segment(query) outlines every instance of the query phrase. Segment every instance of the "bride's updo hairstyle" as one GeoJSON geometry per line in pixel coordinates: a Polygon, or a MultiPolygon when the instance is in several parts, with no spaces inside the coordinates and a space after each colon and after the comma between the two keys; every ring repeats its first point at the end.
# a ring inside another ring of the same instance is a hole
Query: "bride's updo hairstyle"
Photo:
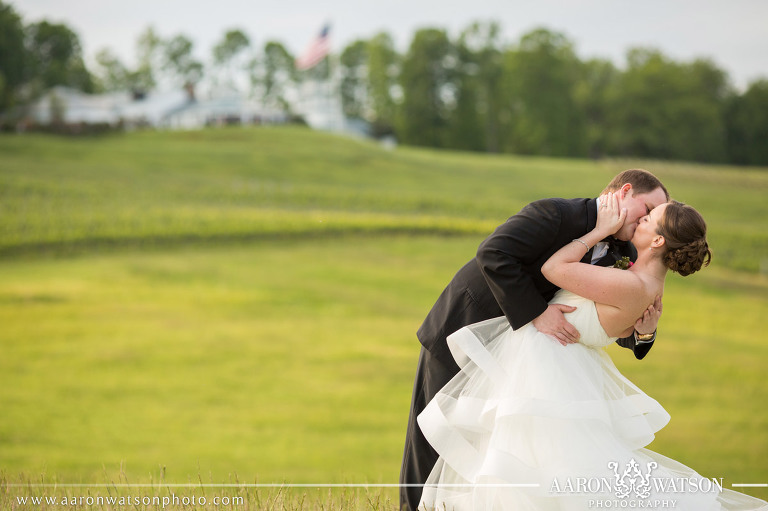
{"type": "Polygon", "coordinates": [[[675,201],[669,202],[659,223],[656,232],[664,237],[665,241],[666,251],[662,256],[662,260],[667,268],[684,276],[689,275],[710,264],[712,255],[706,239],[706,224],[702,216],[691,206],[675,201]]]}

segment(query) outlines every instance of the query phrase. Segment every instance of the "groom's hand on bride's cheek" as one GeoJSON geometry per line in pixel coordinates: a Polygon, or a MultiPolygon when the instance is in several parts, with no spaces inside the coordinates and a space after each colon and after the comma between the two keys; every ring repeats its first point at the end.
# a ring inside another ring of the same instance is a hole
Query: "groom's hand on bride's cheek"
{"type": "Polygon", "coordinates": [[[571,324],[566,319],[564,314],[575,311],[576,307],[569,306],[561,304],[551,304],[547,308],[541,315],[533,320],[534,327],[539,331],[554,338],[564,346],[578,342],[580,335],[579,331],[571,324]]]}

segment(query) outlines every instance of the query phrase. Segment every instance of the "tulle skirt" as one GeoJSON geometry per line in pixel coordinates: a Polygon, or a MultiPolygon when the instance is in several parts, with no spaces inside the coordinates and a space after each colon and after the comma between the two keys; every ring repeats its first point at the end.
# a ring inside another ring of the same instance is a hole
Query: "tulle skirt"
{"type": "Polygon", "coordinates": [[[722,480],[704,478],[684,465],[645,448],[670,419],[668,413],[654,400],[621,375],[604,349],[577,343],[564,347],[529,324],[514,332],[503,316],[461,329],[449,338],[450,349],[462,370],[428,405],[417,419],[424,435],[440,456],[426,484],[419,509],[480,510],[670,509],[700,511],[725,509],[744,510],[768,510],[766,502],[722,488],[722,480]]]}

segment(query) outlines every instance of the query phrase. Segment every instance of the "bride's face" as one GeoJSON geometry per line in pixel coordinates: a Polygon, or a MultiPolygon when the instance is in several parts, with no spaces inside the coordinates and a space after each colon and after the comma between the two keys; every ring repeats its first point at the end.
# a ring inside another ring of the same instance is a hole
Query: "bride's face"
{"type": "Polygon", "coordinates": [[[648,215],[640,218],[636,228],[631,242],[640,250],[649,247],[654,239],[659,236],[656,231],[659,223],[663,217],[666,208],[668,204],[664,203],[652,209],[648,215]]]}

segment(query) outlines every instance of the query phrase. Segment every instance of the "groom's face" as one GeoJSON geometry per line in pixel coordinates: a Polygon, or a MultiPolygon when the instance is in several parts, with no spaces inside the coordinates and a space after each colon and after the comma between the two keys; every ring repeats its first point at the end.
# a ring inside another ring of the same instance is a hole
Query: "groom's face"
{"type": "Polygon", "coordinates": [[[667,202],[666,195],[662,189],[658,188],[648,193],[635,194],[634,190],[630,184],[626,184],[619,190],[619,208],[627,208],[627,216],[624,224],[614,236],[618,239],[626,241],[631,240],[638,223],[640,219],[649,214],[651,210],[660,205],[667,202]]]}

